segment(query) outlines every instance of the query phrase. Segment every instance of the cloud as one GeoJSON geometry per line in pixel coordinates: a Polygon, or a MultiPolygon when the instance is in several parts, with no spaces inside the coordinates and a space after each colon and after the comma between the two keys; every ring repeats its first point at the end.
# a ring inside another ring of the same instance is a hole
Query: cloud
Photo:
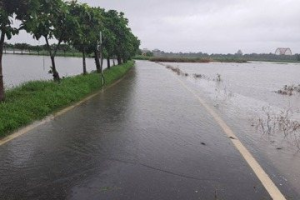
{"type": "Polygon", "coordinates": [[[225,0],[213,0],[209,1],[205,0],[153,0],[149,1],[137,0],[123,1],[125,0],[80,0],[80,2],[87,3],[92,6],[99,6],[108,9],[112,9],[123,11],[130,22],[130,26],[135,34],[142,40],[142,48],[156,49],[157,48],[166,51],[198,52],[219,53],[233,53],[240,49],[247,53],[255,52],[259,53],[263,52],[267,53],[272,52],[278,47],[289,47],[295,52],[300,53],[300,26],[299,22],[300,16],[300,4],[298,0],[225,0]]]}

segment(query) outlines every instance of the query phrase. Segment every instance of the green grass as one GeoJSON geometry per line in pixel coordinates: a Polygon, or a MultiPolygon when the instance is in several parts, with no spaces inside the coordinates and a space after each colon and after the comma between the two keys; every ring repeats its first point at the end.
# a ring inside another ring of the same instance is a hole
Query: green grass
{"type": "Polygon", "coordinates": [[[137,60],[149,60],[153,57],[141,55],[137,55],[132,59],[137,60]]]}
{"type": "MultiPolygon", "coordinates": [[[[10,90],[6,91],[6,100],[0,104],[0,138],[5,136],[21,127],[43,118],[50,114],[74,103],[97,91],[102,88],[101,84],[100,75],[96,73],[92,73],[87,75],[80,75],[63,79],[59,84],[52,81],[32,81],[10,90]]],[[[109,70],[105,70],[104,74],[106,81],[106,85],[108,85],[120,78],[129,70],[134,66],[134,61],[130,61],[125,64],[113,67],[109,70]]]]}

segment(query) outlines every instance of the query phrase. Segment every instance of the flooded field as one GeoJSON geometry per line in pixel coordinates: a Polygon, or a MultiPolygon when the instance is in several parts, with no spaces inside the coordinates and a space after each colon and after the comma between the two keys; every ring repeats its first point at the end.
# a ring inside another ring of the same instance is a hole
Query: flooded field
{"type": "MultiPolygon", "coordinates": [[[[3,69],[5,86],[9,88],[31,80],[47,80],[52,79],[52,75],[48,73],[50,69],[51,63],[49,56],[39,56],[17,55],[5,54],[3,57],[3,69]]],[[[73,57],[57,57],[56,60],[57,69],[61,77],[72,76],[82,73],[82,59],[73,57]]],[[[87,66],[87,71],[89,72],[95,69],[94,58],[86,58],[87,66]]],[[[104,60],[104,68],[106,68],[106,63],[104,60]]]]}
{"type": "Polygon", "coordinates": [[[286,86],[298,86],[300,83],[299,74],[300,76],[300,64],[285,64],[275,63],[253,62],[244,64],[228,63],[186,64],[175,64],[169,63],[169,64],[177,67],[190,75],[189,80],[202,89],[212,98],[219,101],[229,100],[224,103],[232,103],[232,105],[238,105],[239,108],[244,108],[250,111],[256,112],[264,106],[271,106],[275,109],[291,109],[294,111],[299,113],[300,109],[300,101],[299,103],[300,92],[295,91],[293,95],[278,95],[277,91],[282,89],[286,86]],[[197,75],[203,75],[203,78],[194,76],[197,75]],[[220,81],[214,81],[219,78],[217,77],[220,76],[220,81]]]}
{"type": "Polygon", "coordinates": [[[300,127],[300,64],[294,64],[258,62],[244,63],[246,64],[228,63],[212,63],[202,64],[180,63],[164,63],[165,66],[177,74],[201,95],[207,102],[211,104],[235,131],[252,152],[262,153],[265,157],[256,156],[258,160],[268,158],[269,165],[274,165],[283,175],[282,179],[288,182],[292,182],[296,190],[300,190],[300,127]]]}

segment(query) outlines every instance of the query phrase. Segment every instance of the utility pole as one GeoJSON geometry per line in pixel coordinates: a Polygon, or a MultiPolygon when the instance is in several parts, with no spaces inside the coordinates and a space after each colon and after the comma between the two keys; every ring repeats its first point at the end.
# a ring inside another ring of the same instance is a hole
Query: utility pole
{"type": "Polygon", "coordinates": [[[3,74],[2,64],[3,52],[3,47],[5,39],[5,33],[0,30],[0,44],[1,42],[0,49],[0,102],[3,101],[4,101],[5,97],[4,87],[3,74]]]}
{"type": "Polygon", "coordinates": [[[102,74],[103,70],[103,62],[102,59],[103,61],[103,57],[102,42],[102,31],[100,31],[99,44],[100,59],[100,69],[102,74]]]}
{"type": "Polygon", "coordinates": [[[103,40],[102,31],[100,31],[99,44],[98,46],[97,44],[97,48],[99,52],[100,56],[100,68],[101,84],[104,85],[105,83],[105,78],[103,74],[103,48],[102,43],[103,45],[103,40]]]}

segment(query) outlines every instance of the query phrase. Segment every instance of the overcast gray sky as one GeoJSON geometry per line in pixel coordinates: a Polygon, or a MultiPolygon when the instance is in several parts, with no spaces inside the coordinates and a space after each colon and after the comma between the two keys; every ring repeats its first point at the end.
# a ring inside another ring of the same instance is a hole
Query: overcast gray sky
{"type": "MultiPolygon", "coordinates": [[[[79,2],[87,3],[92,6],[98,6],[108,9],[113,9],[124,12],[129,21],[134,34],[138,36],[142,43],[141,48],[158,49],[165,51],[182,52],[231,53],[235,53],[239,48],[245,53],[266,53],[275,52],[276,47],[290,47],[293,53],[300,53],[300,0],[146,0],[79,0],[79,2]]],[[[11,42],[29,42],[32,37],[23,33],[19,36],[15,37],[11,42]]],[[[45,43],[40,40],[40,44],[45,43]]]]}

